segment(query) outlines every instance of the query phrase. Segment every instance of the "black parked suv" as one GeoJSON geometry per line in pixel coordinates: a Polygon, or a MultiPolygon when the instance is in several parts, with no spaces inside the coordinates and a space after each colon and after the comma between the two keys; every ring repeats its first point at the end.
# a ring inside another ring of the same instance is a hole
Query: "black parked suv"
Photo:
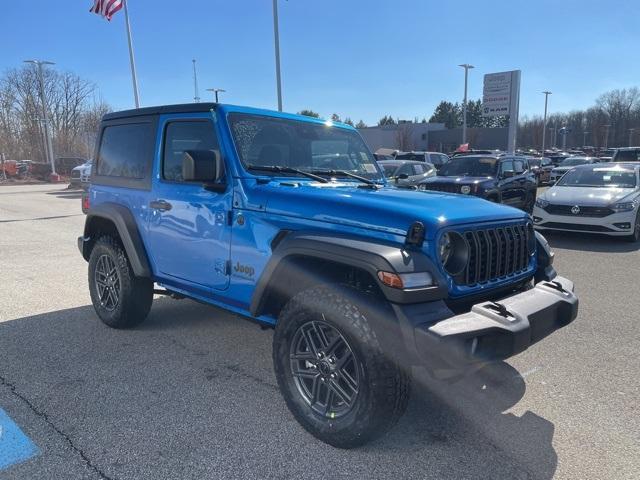
{"type": "Polygon", "coordinates": [[[531,212],[536,199],[537,183],[536,176],[531,170],[526,157],[507,155],[503,156],[487,155],[469,155],[454,158],[439,170],[437,177],[430,178],[421,183],[420,188],[424,190],[431,190],[462,194],[473,195],[495,202],[509,205],[531,212]]]}

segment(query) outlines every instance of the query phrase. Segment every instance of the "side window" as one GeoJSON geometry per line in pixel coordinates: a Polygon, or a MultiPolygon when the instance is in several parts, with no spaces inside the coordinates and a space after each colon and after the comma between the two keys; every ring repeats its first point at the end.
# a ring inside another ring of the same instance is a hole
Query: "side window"
{"type": "Polygon", "coordinates": [[[414,166],[413,164],[414,175],[420,175],[424,173],[424,166],[421,164],[415,164],[414,166]]]}
{"type": "Polygon", "coordinates": [[[509,160],[508,161],[504,161],[501,163],[500,170],[501,174],[505,174],[507,172],[514,172],[514,166],[513,161],[509,160]]]}
{"type": "Polygon", "coordinates": [[[128,124],[107,126],[103,131],[101,139],[97,163],[97,174],[102,176],[121,177],[132,179],[143,179],[147,174],[152,159],[153,129],[150,123],[128,124]]]}
{"type": "Polygon", "coordinates": [[[165,129],[162,170],[162,177],[166,180],[179,182],[183,181],[182,172],[182,160],[184,152],[188,150],[219,150],[219,146],[213,123],[207,120],[195,121],[177,121],[169,122],[165,129]]]}
{"type": "Polygon", "coordinates": [[[517,175],[524,173],[526,169],[526,162],[523,160],[515,160],[514,163],[514,170],[517,175]]]}
{"type": "Polygon", "coordinates": [[[405,164],[398,168],[398,169],[395,173],[396,177],[400,175],[405,174],[409,176],[413,175],[412,166],[411,164],[405,164]]]}

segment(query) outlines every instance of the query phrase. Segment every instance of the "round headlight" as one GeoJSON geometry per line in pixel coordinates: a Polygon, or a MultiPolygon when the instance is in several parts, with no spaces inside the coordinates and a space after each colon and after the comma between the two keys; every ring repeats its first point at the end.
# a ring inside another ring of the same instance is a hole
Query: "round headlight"
{"type": "Polygon", "coordinates": [[[440,259],[444,268],[449,274],[454,276],[459,274],[463,271],[467,264],[469,255],[469,248],[467,243],[463,237],[457,232],[447,232],[442,235],[438,242],[438,251],[440,259]]]}
{"type": "Polygon", "coordinates": [[[463,185],[460,190],[462,194],[469,194],[471,191],[471,187],[467,185],[463,185]]]}
{"type": "Polygon", "coordinates": [[[445,266],[449,259],[451,254],[452,246],[451,238],[449,233],[445,233],[440,237],[439,244],[439,254],[442,264],[445,266]]]}

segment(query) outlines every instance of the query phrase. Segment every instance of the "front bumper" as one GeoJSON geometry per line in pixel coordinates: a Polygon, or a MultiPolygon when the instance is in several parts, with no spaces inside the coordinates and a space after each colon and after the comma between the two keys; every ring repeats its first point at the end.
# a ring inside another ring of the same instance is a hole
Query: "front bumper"
{"type": "Polygon", "coordinates": [[[438,317],[446,313],[447,308],[441,305],[437,309],[424,310],[422,316],[417,306],[405,308],[396,305],[395,310],[403,330],[406,345],[414,350],[415,363],[426,366],[435,376],[442,378],[453,376],[487,362],[503,360],[519,353],[575,319],[578,311],[578,299],[573,292],[574,286],[570,280],[558,276],[551,281],[541,281],[530,289],[502,299],[497,302],[484,302],[474,305],[469,312],[440,319],[438,317]]]}
{"type": "Polygon", "coordinates": [[[535,206],[532,214],[534,221],[534,227],[539,230],[554,230],[604,234],[614,236],[626,236],[632,234],[636,216],[637,210],[626,212],[615,213],[602,217],[595,217],[576,215],[564,215],[550,214],[540,207],[535,206]]]}

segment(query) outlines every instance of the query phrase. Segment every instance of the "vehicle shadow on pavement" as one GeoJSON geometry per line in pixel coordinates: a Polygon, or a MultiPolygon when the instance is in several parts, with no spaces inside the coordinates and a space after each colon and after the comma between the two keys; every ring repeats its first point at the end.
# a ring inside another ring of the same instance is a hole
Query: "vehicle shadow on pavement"
{"type": "Polygon", "coordinates": [[[414,389],[410,408],[396,432],[402,432],[397,439],[399,445],[404,439],[413,443],[420,440],[431,443],[454,441],[463,438],[467,442],[482,446],[487,457],[484,465],[468,465],[464,453],[457,458],[458,465],[466,472],[459,477],[495,478],[504,476],[496,473],[490,457],[497,456],[515,468],[510,478],[519,478],[524,472],[526,478],[549,479],[553,477],[557,467],[557,455],[553,447],[554,424],[531,411],[526,411],[521,415],[506,411],[515,406],[524,396],[526,389],[525,381],[518,371],[505,361],[485,367],[479,371],[454,383],[448,383],[434,380],[425,373],[418,371],[414,372],[414,389]],[[405,435],[408,430],[414,435],[405,435]]]}
{"type": "Polygon", "coordinates": [[[551,247],[571,250],[610,253],[626,253],[640,250],[640,243],[634,243],[628,242],[619,237],[609,237],[602,235],[586,233],[549,231],[540,232],[545,236],[551,247]]]}
{"type": "Polygon", "coordinates": [[[58,198],[63,199],[80,199],[82,196],[82,189],[66,189],[62,190],[49,192],[46,192],[47,195],[52,195],[58,198]]]}
{"type": "Polygon", "coordinates": [[[234,315],[187,300],[156,299],[147,322],[133,330],[112,330],[101,324],[90,305],[0,322],[0,403],[40,448],[41,455],[1,473],[3,478],[79,478],[78,465],[98,469],[107,478],[323,478],[330,467],[334,478],[552,478],[558,460],[552,445],[554,425],[530,411],[520,415],[502,412],[516,404],[525,393],[526,384],[516,370],[504,362],[452,385],[434,382],[418,372],[415,390],[406,415],[388,435],[364,447],[344,452],[319,442],[301,428],[290,415],[278,391],[271,362],[272,333],[234,315]]]}

